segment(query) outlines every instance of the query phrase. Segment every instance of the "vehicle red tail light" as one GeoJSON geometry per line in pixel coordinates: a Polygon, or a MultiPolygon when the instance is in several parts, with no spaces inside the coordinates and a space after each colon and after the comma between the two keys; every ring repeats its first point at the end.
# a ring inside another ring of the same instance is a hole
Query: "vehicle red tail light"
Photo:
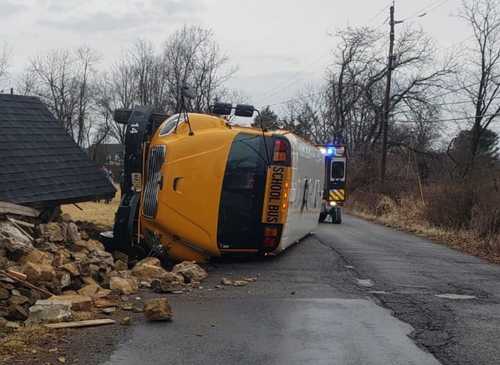
{"type": "Polygon", "coordinates": [[[264,237],[264,239],[263,244],[265,248],[269,248],[273,249],[276,246],[277,242],[277,238],[275,237],[264,237]]]}
{"type": "Polygon", "coordinates": [[[278,243],[279,231],[277,227],[271,226],[269,226],[264,228],[264,235],[263,244],[264,248],[268,251],[272,251],[277,245],[278,243]]]}
{"type": "Polygon", "coordinates": [[[287,159],[288,146],[286,141],[281,139],[276,139],[274,144],[274,148],[273,161],[278,162],[282,161],[286,161],[287,159]]]}

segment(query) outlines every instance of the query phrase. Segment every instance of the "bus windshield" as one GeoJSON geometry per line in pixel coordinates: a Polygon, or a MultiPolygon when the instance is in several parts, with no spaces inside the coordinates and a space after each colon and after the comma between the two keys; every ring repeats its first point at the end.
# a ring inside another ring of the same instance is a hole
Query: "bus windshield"
{"type": "MultiPolygon", "coordinates": [[[[254,249],[259,247],[262,240],[262,233],[261,218],[266,175],[267,171],[266,154],[262,136],[240,133],[233,141],[228,158],[223,183],[220,203],[218,229],[218,241],[221,248],[242,249],[254,249]]],[[[270,141],[266,143],[270,145],[270,141]]]]}

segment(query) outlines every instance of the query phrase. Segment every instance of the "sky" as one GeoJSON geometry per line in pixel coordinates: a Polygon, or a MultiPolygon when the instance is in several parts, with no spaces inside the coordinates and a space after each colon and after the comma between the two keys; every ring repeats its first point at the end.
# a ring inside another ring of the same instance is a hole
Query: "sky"
{"type": "MultiPolygon", "coordinates": [[[[84,0],[0,0],[1,41],[6,42],[11,52],[11,62],[10,74],[12,78],[24,68],[32,56],[57,48],[76,48],[85,44],[98,51],[101,57],[100,66],[103,70],[117,60],[125,50],[138,38],[149,40],[159,46],[174,31],[184,25],[201,25],[214,31],[216,39],[229,58],[231,65],[238,66],[238,70],[228,85],[232,88],[239,90],[248,102],[258,105],[278,103],[294,96],[298,91],[321,82],[324,77],[326,68],[332,63],[332,50],[335,46],[334,31],[347,26],[371,25],[388,30],[387,19],[390,3],[386,0],[218,0],[84,0]]],[[[434,39],[439,47],[450,48],[470,35],[468,28],[455,16],[461,0],[430,0],[426,1],[400,0],[395,2],[397,18],[421,27],[434,39]],[[427,16],[420,18],[415,16],[426,11],[427,16]]],[[[11,86],[7,80],[2,85],[5,89],[11,86]]]]}

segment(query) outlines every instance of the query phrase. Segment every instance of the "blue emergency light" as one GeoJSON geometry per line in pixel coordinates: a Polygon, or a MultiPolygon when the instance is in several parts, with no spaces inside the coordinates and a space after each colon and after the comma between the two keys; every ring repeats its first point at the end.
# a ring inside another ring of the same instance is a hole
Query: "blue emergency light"
{"type": "Polygon", "coordinates": [[[323,155],[328,156],[335,156],[337,153],[336,148],[332,146],[328,146],[326,147],[320,147],[320,150],[323,155]]]}

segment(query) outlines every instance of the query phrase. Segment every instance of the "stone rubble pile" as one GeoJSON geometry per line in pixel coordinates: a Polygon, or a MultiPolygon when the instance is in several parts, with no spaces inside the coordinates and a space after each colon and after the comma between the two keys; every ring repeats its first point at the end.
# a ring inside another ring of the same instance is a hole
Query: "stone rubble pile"
{"type": "Polygon", "coordinates": [[[46,224],[29,223],[0,216],[0,327],[16,327],[21,322],[32,324],[93,319],[98,314],[111,314],[118,310],[146,311],[146,319],[171,319],[173,313],[165,300],[159,300],[148,303],[147,308],[139,308],[128,300],[128,296],[135,294],[142,288],[150,288],[158,293],[178,293],[198,287],[200,282],[207,277],[206,271],[193,262],[185,262],[175,265],[171,271],[165,270],[157,258],[149,257],[139,262],[129,270],[128,256],[120,252],[108,253],[101,242],[89,238],[88,234],[79,228],[68,215],[63,215],[60,221],[46,224]]]}

